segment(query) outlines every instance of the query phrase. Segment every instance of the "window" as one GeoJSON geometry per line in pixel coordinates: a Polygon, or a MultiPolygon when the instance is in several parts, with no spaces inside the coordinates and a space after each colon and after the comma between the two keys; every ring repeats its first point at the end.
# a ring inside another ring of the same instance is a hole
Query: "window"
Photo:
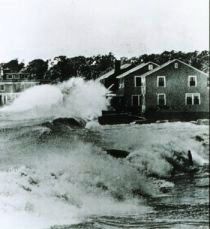
{"type": "Polygon", "coordinates": [[[140,102],[140,96],[138,95],[132,95],[132,106],[136,107],[139,106],[140,102]]]}
{"type": "Polygon", "coordinates": [[[186,104],[188,105],[192,105],[193,103],[192,96],[190,96],[188,95],[186,99],[186,104]]]}
{"type": "Polygon", "coordinates": [[[0,91],[5,91],[5,85],[0,85],[0,91]]]}
{"type": "Polygon", "coordinates": [[[200,103],[200,96],[196,95],[194,95],[194,105],[199,105],[200,103]]]}
{"type": "Polygon", "coordinates": [[[210,85],[210,78],[208,76],[207,81],[207,87],[209,87],[210,85]]]}
{"type": "Polygon", "coordinates": [[[135,76],[135,87],[141,87],[142,85],[142,78],[139,76],[135,76]]]}
{"type": "Polygon", "coordinates": [[[174,63],[174,68],[177,69],[178,67],[178,63],[174,63]]]}
{"type": "Polygon", "coordinates": [[[161,107],[166,105],[166,95],[163,93],[159,94],[157,94],[157,105],[161,107]]]}
{"type": "Polygon", "coordinates": [[[194,87],[192,86],[196,87],[197,85],[197,77],[195,76],[188,76],[188,86],[190,87],[194,87]]]}
{"type": "Polygon", "coordinates": [[[151,64],[148,65],[148,70],[153,70],[153,65],[151,64]]]}
{"type": "Polygon", "coordinates": [[[20,77],[20,75],[19,74],[15,74],[14,77],[14,79],[19,79],[20,77]]]}
{"type": "Polygon", "coordinates": [[[186,93],[185,96],[185,104],[188,105],[200,105],[201,102],[200,97],[200,93],[186,93]]]}
{"type": "Polygon", "coordinates": [[[124,79],[120,79],[119,84],[119,88],[124,88],[125,84],[124,86],[124,79]]]}
{"type": "Polygon", "coordinates": [[[166,87],[166,83],[165,76],[158,76],[157,79],[157,87],[166,87]]]}
{"type": "Polygon", "coordinates": [[[9,74],[7,75],[7,79],[13,79],[13,75],[9,74]]]}

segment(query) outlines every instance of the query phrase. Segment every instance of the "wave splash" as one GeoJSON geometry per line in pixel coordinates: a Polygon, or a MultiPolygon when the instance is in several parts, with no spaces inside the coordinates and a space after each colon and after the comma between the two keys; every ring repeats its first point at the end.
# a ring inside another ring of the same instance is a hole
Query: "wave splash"
{"type": "Polygon", "coordinates": [[[86,120],[93,120],[101,115],[102,110],[106,109],[109,103],[106,97],[108,91],[103,85],[98,82],[92,80],[86,81],[82,78],[77,77],[56,85],[39,85],[28,89],[22,93],[20,95],[12,104],[4,107],[0,109],[1,115],[10,116],[11,118],[22,119],[29,119],[46,118],[71,117],[75,117],[80,118],[86,120]]]}

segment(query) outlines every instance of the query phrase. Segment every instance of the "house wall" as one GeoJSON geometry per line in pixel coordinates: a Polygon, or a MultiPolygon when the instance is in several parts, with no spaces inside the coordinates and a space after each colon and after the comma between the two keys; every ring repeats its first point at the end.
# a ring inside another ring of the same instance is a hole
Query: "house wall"
{"type": "MultiPolygon", "coordinates": [[[[135,81],[135,76],[140,76],[149,71],[148,66],[149,64],[142,68],[132,73],[131,73],[123,78],[124,80],[124,88],[119,88],[117,94],[121,95],[125,95],[124,96],[125,107],[128,109],[131,109],[132,105],[131,99],[132,97],[132,95],[140,95],[142,94],[142,90],[145,90],[141,87],[135,87],[134,79],[135,81]]],[[[151,63],[149,63],[153,65],[153,68],[155,68],[158,66],[156,65],[151,63]]]]}
{"type": "Polygon", "coordinates": [[[146,111],[153,111],[176,112],[209,112],[209,87],[207,87],[207,78],[209,77],[202,73],[197,71],[186,65],[182,63],[178,62],[178,69],[174,68],[174,62],[167,66],[162,69],[147,76],[146,77],[146,111]],[[201,103],[200,105],[185,105],[185,93],[200,93],[201,103]],[[157,103],[157,93],[166,93],[166,107],[162,108],[158,108],[157,103]],[[188,87],[188,75],[197,75],[197,87],[188,87]],[[166,76],[166,87],[157,87],[157,76],[166,76]]]}

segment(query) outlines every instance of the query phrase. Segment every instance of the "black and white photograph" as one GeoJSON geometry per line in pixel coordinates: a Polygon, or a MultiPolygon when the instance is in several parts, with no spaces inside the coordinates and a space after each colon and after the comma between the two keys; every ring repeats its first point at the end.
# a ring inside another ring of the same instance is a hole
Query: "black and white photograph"
{"type": "Polygon", "coordinates": [[[0,229],[198,229],[209,229],[209,205],[209,96],[209,0],[24,0],[0,0],[0,229]]]}

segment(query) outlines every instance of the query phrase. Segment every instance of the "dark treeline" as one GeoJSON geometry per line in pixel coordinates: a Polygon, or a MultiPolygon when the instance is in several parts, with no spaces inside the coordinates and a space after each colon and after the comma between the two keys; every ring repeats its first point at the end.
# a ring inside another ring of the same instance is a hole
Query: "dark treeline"
{"type": "MultiPolygon", "coordinates": [[[[49,60],[35,59],[31,61],[26,65],[16,59],[12,60],[7,63],[0,64],[5,68],[3,69],[8,69],[12,72],[25,72],[29,73],[34,74],[37,80],[62,81],[66,80],[74,76],[81,76],[87,79],[95,79],[104,73],[112,69],[113,69],[114,63],[116,59],[112,53],[105,55],[99,55],[90,57],[80,56],[69,58],[65,56],[59,56],[49,60]]],[[[138,57],[134,57],[130,58],[122,57],[121,62],[122,64],[129,63],[133,64],[134,66],[143,62],[152,61],[160,65],[166,62],[175,58],[183,61],[209,74],[209,51],[203,50],[205,51],[199,52],[197,51],[185,53],[180,51],[179,52],[171,51],[165,51],[160,54],[145,54],[138,57]]]]}

